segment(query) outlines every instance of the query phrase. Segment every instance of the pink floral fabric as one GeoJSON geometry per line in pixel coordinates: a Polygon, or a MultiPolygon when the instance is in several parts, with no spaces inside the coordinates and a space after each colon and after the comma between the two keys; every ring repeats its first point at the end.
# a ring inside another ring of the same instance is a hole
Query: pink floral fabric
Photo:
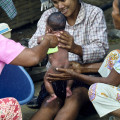
{"type": "Polygon", "coordinates": [[[22,120],[22,117],[21,108],[19,104],[15,98],[14,98],[8,97],[10,98],[6,98],[0,99],[0,120],[22,120]]]}

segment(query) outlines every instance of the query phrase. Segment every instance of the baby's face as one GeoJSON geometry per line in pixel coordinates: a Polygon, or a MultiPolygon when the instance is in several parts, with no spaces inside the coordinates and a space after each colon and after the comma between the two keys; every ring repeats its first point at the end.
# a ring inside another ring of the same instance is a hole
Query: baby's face
{"type": "Polygon", "coordinates": [[[120,15],[119,4],[119,0],[114,0],[113,3],[113,7],[112,16],[114,25],[116,29],[120,29],[120,15]]]}

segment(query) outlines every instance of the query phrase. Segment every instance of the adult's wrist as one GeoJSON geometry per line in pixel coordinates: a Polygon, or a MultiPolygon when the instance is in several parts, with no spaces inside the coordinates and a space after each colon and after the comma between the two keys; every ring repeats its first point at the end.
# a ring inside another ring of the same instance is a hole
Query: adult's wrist
{"type": "Polygon", "coordinates": [[[78,55],[81,56],[83,55],[82,51],[82,47],[79,45],[75,44],[73,49],[73,53],[78,55]]]}

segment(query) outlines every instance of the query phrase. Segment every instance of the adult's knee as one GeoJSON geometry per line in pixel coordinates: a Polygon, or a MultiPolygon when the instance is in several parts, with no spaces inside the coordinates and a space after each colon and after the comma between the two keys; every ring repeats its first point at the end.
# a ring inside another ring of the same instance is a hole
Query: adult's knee
{"type": "Polygon", "coordinates": [[[78,99],[79,102],[83,100],[84,101],[86,99],[88,99],[88,89],[84,87],[78,87],[80,88],[75,88],[73,91],[73,96],[72,94],[73,98],[78,99]]]}
{"type": "Polygon", "coordinates": [[[106,93],[107,91],[107,89],[106,89],[108,85],[103,83],[95,83],[91,85],[89,89],[88,94],[90,101],[92,102],[96,97],[97,96],[99,95],[100,97],[101,93],[106,93]],[[102,88],[102,89],[101,90],[101,88],[102,88]]]}
{"type": "Polygon", "coordinates": [[[52,108],[53,114],[55,111],[55,114],[57,110],[58,111],[61,107],[63,103],[63,101],[62,100],[58,98],[50,102],[47,102],[48,98],[49,97],[47,97],[42,104],[41,108],[46,109],[50,109],[51,110],[52,108]]]}

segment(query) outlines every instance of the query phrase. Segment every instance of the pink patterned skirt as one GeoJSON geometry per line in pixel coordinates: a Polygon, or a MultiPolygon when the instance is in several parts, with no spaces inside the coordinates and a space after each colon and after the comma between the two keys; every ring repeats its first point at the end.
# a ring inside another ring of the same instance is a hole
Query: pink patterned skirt
{"type": "Polygon", "coordinates": [[[22,120],[22,117],[21,108],[17,100],[14,98],[8,97],[10,98],[6,98],[0,99],[0,120],[22,120]]]}

